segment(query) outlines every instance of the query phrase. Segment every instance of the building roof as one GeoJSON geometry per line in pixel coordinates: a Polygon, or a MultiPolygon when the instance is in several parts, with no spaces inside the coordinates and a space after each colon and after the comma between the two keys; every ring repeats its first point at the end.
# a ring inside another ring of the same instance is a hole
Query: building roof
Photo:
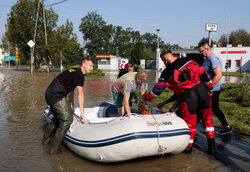
{"type": "Polygon", "coordinates": [[[99,59],[106,58],[119,58],[113,55],[96,55],[96,58],[101,58],[99,59]]]}

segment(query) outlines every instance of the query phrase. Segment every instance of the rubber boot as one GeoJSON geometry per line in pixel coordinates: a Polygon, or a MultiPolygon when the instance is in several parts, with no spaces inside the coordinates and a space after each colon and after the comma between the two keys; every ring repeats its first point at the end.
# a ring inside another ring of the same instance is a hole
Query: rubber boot
{"type": "Polygon", "coordinates": [[[54,154],[59,152],[60,146],[65,135],[67,130],[60,128],[59,127],[56,131],[56,132],[51,141],[50,148],[49,147],[49,152],[50,154],[54,154]]]}
{"type": "Polygon", "coordinates": [[[208,138],[207,140],[208,144],[208,154],[213,155],[217,154],[216,153],[215,148],[215,138],[211,138],[213,139],[208,138]]]}
{"type": "Polygon", "coordinates": [[[189,146],[182,152],[186,154],[191,154],[192,150],[192,147],[189,146]]]}
{"type": "Polygon", "coordinates": [[[42,140],[42,144],[44,145],[49,143],[53,134],[54,133],[56,129],[56,125],[52,122],[48,124],[44,132],[44,135],[42,140]]]}
{"type": "Polygon", "coordinates": [[[52,108],[55,113],[56,118],[60,119],[59,120],[59,124],[54,136],[53,137],[51,141],[51,143],[49,151],[50,154],[53,154],[58,152],[62,141],[71,124],[73,120],[73,113],[70,104],[68,100],[63,99],[61,100],[52,106],[52,108]]]}

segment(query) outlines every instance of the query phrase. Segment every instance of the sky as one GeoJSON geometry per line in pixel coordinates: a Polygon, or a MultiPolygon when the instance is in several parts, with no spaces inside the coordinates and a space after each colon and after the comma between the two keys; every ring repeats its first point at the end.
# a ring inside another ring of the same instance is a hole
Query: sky
{"type": "MultiPolygon", "coordinates": [[[[191,46],[197,46],[198,42],[204,37],[208,37],[208,33],[205,29],[206,23],[214,23],[218,25],[218,31],[211,34],[212,40],[218,41],[218,40],[222,34],[226,34],[239,29],[243,29],[250,33],[250,0],[210,0],[206,1],[198,0],[67,0],[63,2],[52,6],[53,10],[59,15],[58,25],[65,24],[67,19],[73,23],[74,31],[78,37],[78,41],[82,46],[83,38],[82,32],[79,32],[79,26],[82,18],[86,16],[88,12],[95,11],[102,16],[104,21],[115,26],[121,26],[125,29],[129,27],[135,31],[139,31],[141,35],[147,32],[157,34],[156,28],[160,28],[159,35],[165,43],[178,44],[184,48],[188,48],[191,46]]],[[[18,0],[0,0],[0,36],[2,36],[5,31],[5,25],[7,22],[7,16],[10,12],[11,6],[15,4],[18,0]]],[[[45,0],[45,6],[62,1],[63,0],[45,0]]]]}

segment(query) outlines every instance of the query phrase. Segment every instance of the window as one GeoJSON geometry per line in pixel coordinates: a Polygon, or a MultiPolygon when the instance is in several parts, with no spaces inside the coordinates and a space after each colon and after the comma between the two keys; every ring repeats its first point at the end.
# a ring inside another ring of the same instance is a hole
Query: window
{"type": "Polygon", "coordinates": [[[226,68],[231,68],[231,60],[227,60],[226,64],[226,68]]]}
{"type": "Polygon", "coordinates": [[[235,60],[236,64],[235,66],[238,68],[242,67],[241,66],[241,60],[235,60]]]}
{"type": "Polygon", "coordinates": [[[110,65],[110,59],[98,59],[98,64],[103,65],[110,65]]]}

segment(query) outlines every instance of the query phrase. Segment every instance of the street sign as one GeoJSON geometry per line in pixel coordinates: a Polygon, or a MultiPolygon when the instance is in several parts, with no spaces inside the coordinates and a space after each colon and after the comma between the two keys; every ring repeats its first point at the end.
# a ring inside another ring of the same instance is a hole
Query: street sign
{"type": "Polygon", "coordinates": [[[9,61],[9,56],[4,56],[4,61],[9,61]]]}
{"type": "Polygon", "coordinates": [[[215,32],[217,32],[218,25],[216,24],[210,23],[206,23],[206,31],[215,32]]]}
{"type": "Polygon", "coordinates": [[[31,49],[35,44],[32,40],[31,40],[26,44],[28,44],[31,49]]]}
{"type": "Polygon", "coordinates": [[[13,60],[15,61],[16,60],[16,56],[4,56],[4,61],[8,61],[13,60]]]}
{"type": "Polygon", "coordinates": [[[16,56],[10,56],[10,60],[16,61],[16,56]]]}

